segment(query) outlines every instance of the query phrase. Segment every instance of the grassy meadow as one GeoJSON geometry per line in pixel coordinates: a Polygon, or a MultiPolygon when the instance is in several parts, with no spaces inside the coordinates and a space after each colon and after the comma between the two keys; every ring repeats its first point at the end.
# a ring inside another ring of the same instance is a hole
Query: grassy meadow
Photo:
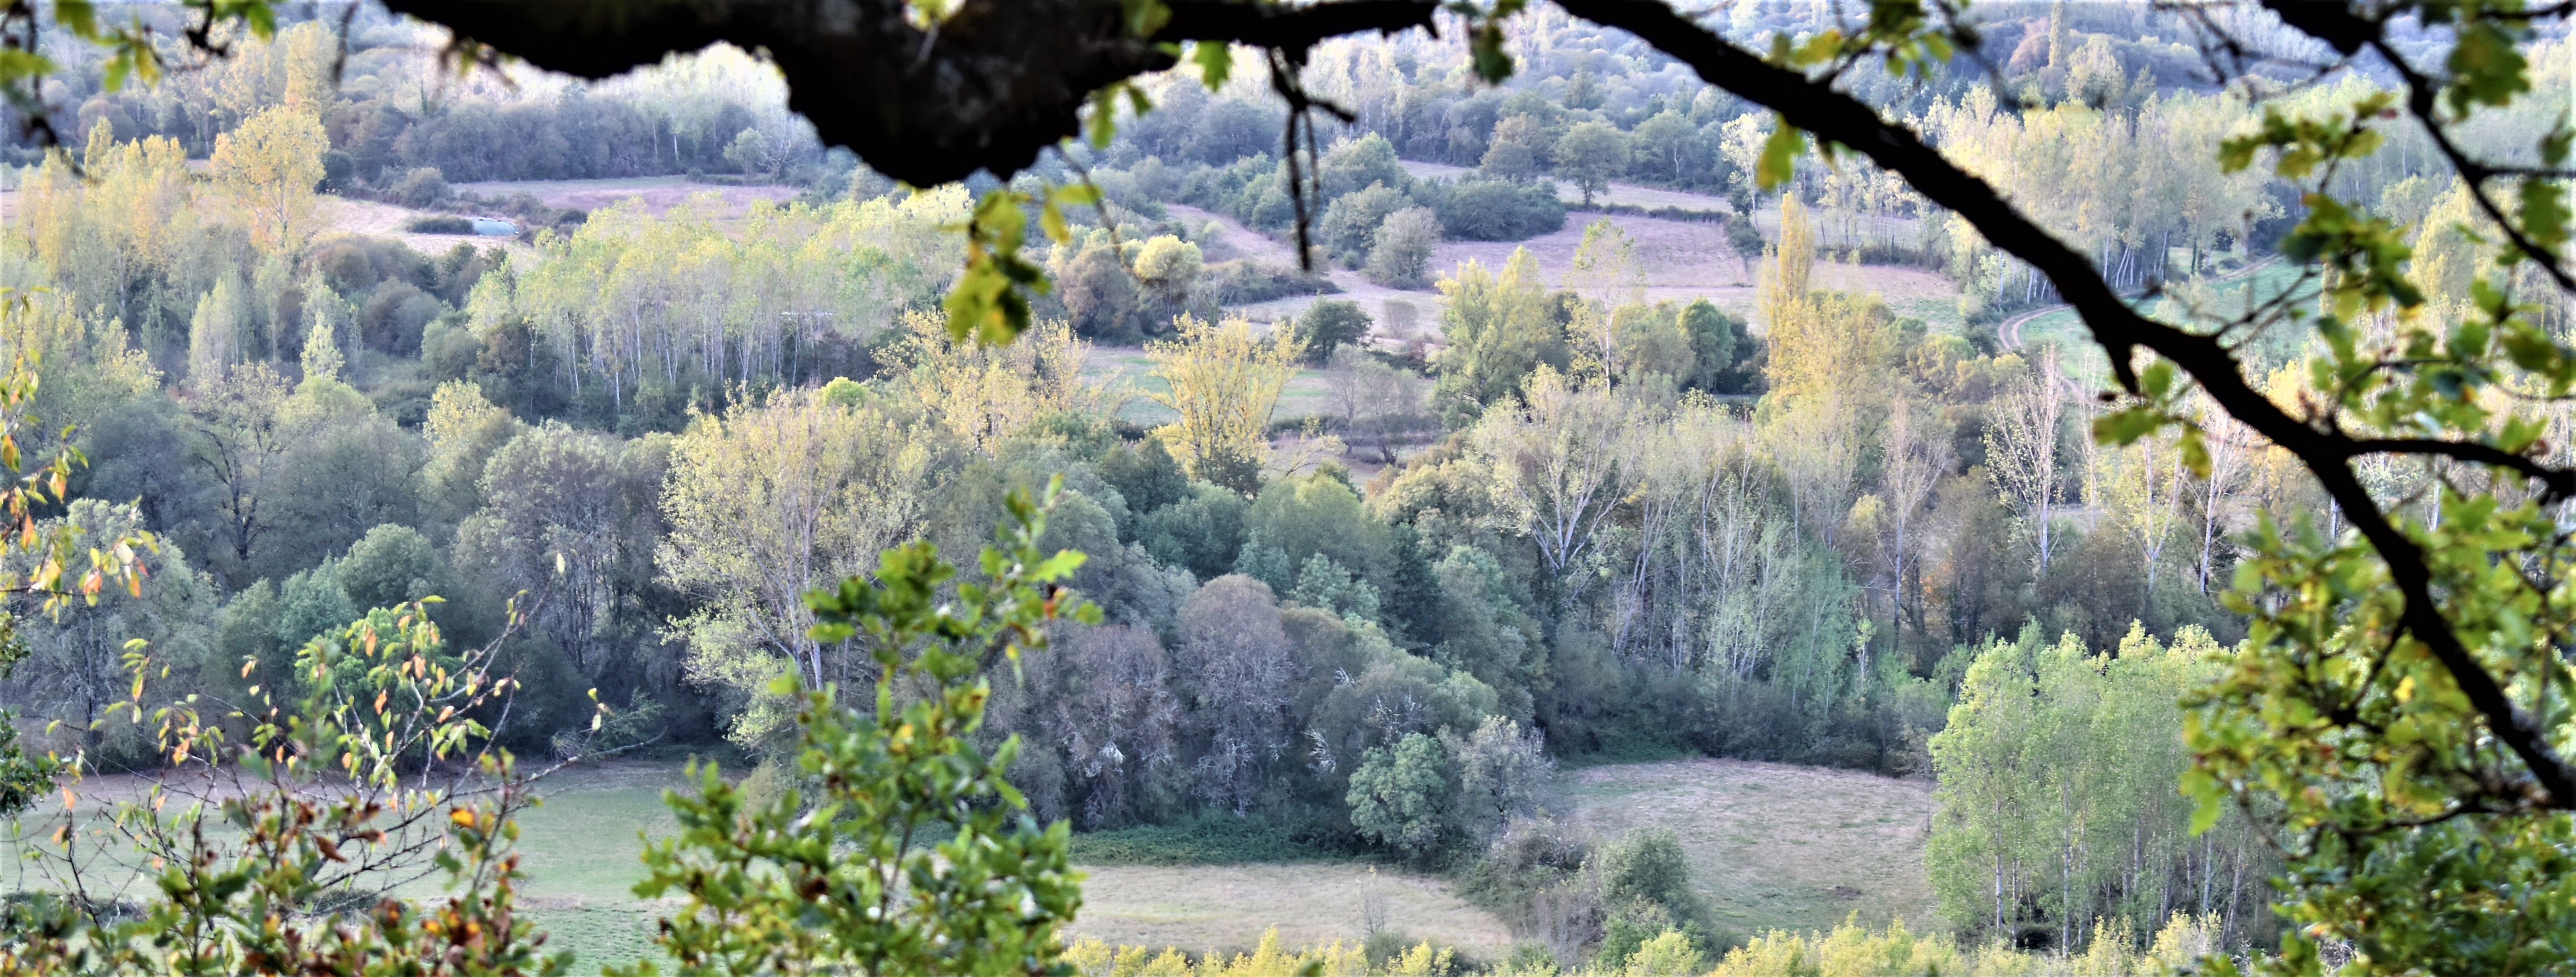
{"type": "MultiPolygon", "coordinates": [[[[1825,930],[1857,912],[1864,926],[1899,919],[1920,933],[1931,926],[1932,901],[1923,866],[1924,827],[1930,807],[1928,784],[1834,770],[1719,759],[1594,766],[1561,774],[1552,810],[1604,841],[1641,827],[1673,830],[1691,860],[1696,888],[1712,908],[1722,938],[1736,941],[1770,929],[1825,930]]],[[[1495,915],[1460,898],[1446,878],[1308,852],[1259,832],[1225,832],[1220,825],[1077,836],[1076,861],[1085,873],[1085,908],[1067,936],[1194,953],[1251,951],[1271,928],[1287,948],[1364,940],[1363,906],[1383,903],[1388,931],[1457,950],[1467,960],[1491,963],[1508,956],[1514,936],[1495,915]]],[[[518,849],[530,878],[521,893],[524,912],[551,935],[550,945],[576,953],[576,974],[652,955],[655,913],[665,908],[636,898],[642,839],[672,830],[661,792],[686,783],[675,761],[631,761],[561,771],[546,781],[546,801],[522,817],[518,849]]],[[[11,858],[8,888],[49,888],[21,859],[11,858]]],[[[109,803],[118,793],[116,785],[94,780],[82,806],[109,803]]],[[[409,894],[431,896],[436,883],[424,882],[409,894]]]]}
{"type": "Polygon", "coordinates": [[[1852,771],[1733,760],[1694,759],[1596,767],[1566,772],[1561,786],[1571,820],[1599,838],[1613,838],[1635,828],[1672,830],[1692,865],[1694,886],[1711,911],[1722,939],[1737,941],[1771,930],[1828,930],[1856,912],[1863,926],[1881,927],[1895,918],[1917,933],[1935,930],[1934,901],[1924,861],[1932,803],[1929,782],[1886,778],[1852,771]]]}

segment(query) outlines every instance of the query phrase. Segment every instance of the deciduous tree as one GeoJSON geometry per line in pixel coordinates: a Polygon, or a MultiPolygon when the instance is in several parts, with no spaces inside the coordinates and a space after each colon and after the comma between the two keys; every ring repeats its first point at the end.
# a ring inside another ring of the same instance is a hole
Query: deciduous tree
{"type": "MultiPolygon", "coordinates": [[[[702,416],[674,442],[661,504],[669,528],[656,557],[665,581],[702,599],[701,610],[670,625],[690,646],[689,672],[693,680],[759,697],[783,674],[813,687],[863,678],[866,664],[808,636],[814,622],[803,601],[806,592],[860,572],[876,553],[914,534],[929,485],[931,453],[925,441],[873,408],[840,406],[812,392],[797,391],[738,406],[721,416],[702,416]]],[[[792,717],[776,699],[757,699],[765,704],[738,720],[731,735],[749,744],[783,731],[792,717]]]]}
{"type": "Polygon", "coordinates": [[[243,208],[255,241],[268,253],[295,259],[315,227],[316,187],[323,178],[322,156],[330,147],[328,135],[311,105],[288,104],[265,109],[234,130],[217,137],[209,163],[210,173],[243,208]]]}
{"type": "Polygon", "coordinates": [[[1147,395],[1179,416],[1156,433],[1193,477],[1247,492],[1257,488],[1260,469],[1267,459],[1270,421],[1281,391],[1294,375],[1305,346],[1292,330],[1274,329],[1268,337],[1256,337],[1248,320],[1233,318],[1214,323],[1185,315],[1177,323],[1177,337],[1147,347],[1155,365],[1153,374],[1166,388],[1147,395]]]}
{"type": "Polygon", "coordinates": [[[1555,143],[1551,153],[1556,165],[1556,171],[1576,184],[1585,207],[1592,206],[1596,194],[1606,191],[1611,178],[1623,173],[1629,164],[1631,151],[1627,135],[1603,122],[1584,122],[1571,127],[1555,143]]]}

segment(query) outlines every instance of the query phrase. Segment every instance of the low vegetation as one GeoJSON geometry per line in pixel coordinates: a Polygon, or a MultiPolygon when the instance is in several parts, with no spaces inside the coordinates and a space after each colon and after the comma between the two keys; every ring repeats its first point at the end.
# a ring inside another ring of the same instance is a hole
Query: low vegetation
{"type": "MultiPolygon", "coordinates": [[[[335,21],[261,2],[13,9],[28,32],[49,17],[47,57],[0,58],[12,220],[0,231],[0,806],[51,875],[0,902],[0,970],[557,972],[535,923],[558,918],[621,977],[689,970],[1432,974],[1822,973],[1868,958],[1894,969],[2480,973],[2572,958],[2568,812],[2576,805],[2558,594],[2571,485],[2567,9],[2275,4],[2244,20],[2169,11],[2004,5],[1980,29],[1876,4],[1862,24],[1820,7],[1560,1],[1439,37],[1227,36],[1207,0],[1168,0],[1057,31],[954,32],[862,13],[952,82],[959,44],[1028,85],[942,93],[829,90],[781,29],[764,56],[700,53],[578,86],[496,56],[563,65],[561,26],[478,4],[465,33],[353,6],[335,21]],[[723,757],[653,804],[621,788],[524,823],[545,766],[646,749],[723,757]],[[1094,138],[1039,151],[990,120],[1071,118],[1064,78],[1039,78],[1077,41],[1094,138]],[[662,180],[734,191],[616,201],[502,181],[662,180]],[[624,818],[659,832],[628,873],[583,826],[624,818]],[[1586,213],[1691,190],[1701,224],[1586,213]],[[459,213],[509,214],[516,241],[443,242],[459,213]],[[1301,898],[1219,914],[1231,886],[1297,887],[1301,898]],[[2361,59],[2286,78],[2245,52],[2361,59]],[[1101,931],[1084,931],[1076,859],[1100,869],[1101,931]]],[[[1244,32],[1437,14],[1425,3],[1279,7],[1244,32]]],[[[627,67],[625,19],[589,22],[586,69],[627,67]]],[[[797,17],[798,5],[729,5],[709,19],[797,17]]]]}

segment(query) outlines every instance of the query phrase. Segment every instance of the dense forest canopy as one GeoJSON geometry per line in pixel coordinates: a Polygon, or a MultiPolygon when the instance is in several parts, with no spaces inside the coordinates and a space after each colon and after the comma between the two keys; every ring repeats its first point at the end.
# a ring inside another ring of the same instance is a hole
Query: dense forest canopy
{"type": "MultiPolygon", "coordinates": [[[[2572,431],[2563,191],[2571,60],[2563,13],[2384,9],[2362,43],[2289,13],[2111,4],[1981,3],[1971,32],[1874,8],[1748,0],[1668,23],[1628,0],[1447,16],[1440,34],[1406,28],[1429,4],[1267,6],[1259,25],[1184,3],[1084,57],[1003,68],[981,7],[871,26],[919,40],[919,63],[1039,80],[981,116],[928,90],[872,108],[816,107],[831,45],[719,3],[699,29],[642,18],[573,52],[588,23],[424,1],[322,8],[263,27],[200,4],[116,8],[151,33],[49,32],[15,113],[0,251],[8,346],[31,381],[13,451],[80,456],[28,504],[20,581],[79,551],[131,597],[23,607],[0,693],[22,746],[98,773],[184,768],[172,736],[290,737],[249,702],[355,703],[425,675],[330,665],[379,630],[510,682],[506,705],[470,683],[422,743],[472,736],[530,758],[654,741],[756,767],[741,789],[710,779],[703,817],[735,817],[799,784],[860,804],[822,769],[883,761],[853,743],[921,708],[962,757],[971,824],[1061,868],[1063,836],[1011,835],[1002,806],[1085,832],[1222,819],[1302,847],[1455,871],[1559,966],[1715,951],[1748,940],[1653,875],[1653,839],[1585,847],[1538,810],[1551,765],[1697,754],[1828,765],[1938,781],[1929,855],[1943,919],[1962,939],[2064,950],[2188,937],[2216,950],[2361,948],[2399,971],[2447,958],[2351,914],[2483,843],[2532,857],[2470,886],[2569,887],[2559,569],[2572,431]],[[976,553],[997,523],[1024,527],[1013,554],[1082,553],[1008,586],[1066,586],[1091,612],[1028,613],[976,553]],[[1814,116],[1711,66],[1781,37],[1768,71],[1812,72],[1814,116]],[[1705,281],[1650,284],[1658,233],[1706,243],[1705,281]],[[998,602],[971,637],[923,623],[931,594],[998,602]],[[1054,131],[1078,81],[1098,138],[1054,131]],[[631,195],[573,207],[570,182],[613,180],[631,195]],[[154,84],[133,82],[136,44],[168,62],[154,84]],[[2336,874],[2403,854],[2404,873],[2336,874]],[[2354,752],[2318,767],[2298,743],[2354,752]]],[[[2493,947],[2566,947],[2548,918],[2491,921],[2493,947]]],[[[751,855],[662,852],[658,884],[686,890],[692,861],[751,855]]],[[[1090,25],[1076,2],[1025,12],[1090,25]]]]}

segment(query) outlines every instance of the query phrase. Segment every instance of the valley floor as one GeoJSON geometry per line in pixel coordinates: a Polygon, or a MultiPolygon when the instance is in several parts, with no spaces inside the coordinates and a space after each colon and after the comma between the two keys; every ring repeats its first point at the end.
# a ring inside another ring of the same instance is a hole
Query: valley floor
{"type": "MultiPolygon", "coordinates": [[[[1827,929],[1855,913],[1869,926],[1897,918],[1921,933],[1935,921],[1923,853],[1932,804],[1928,783],[1839,770],[1728,760],[1697,759],[1594,767],[1562,774],[1559,815],[1605,840],[1635,828],[1671,829],[1692,859],[1695,883],[1712,908],[1724,938],[1739,939],[1767,929],[1827,929]]],[[[1249,950],[1274,926],[1290,947],[1364,938],[1362,906],[1371,887],[1386,899],[1388,928],[1492,962],[1507,954],[1512,938],[1500,919],[1461,900],[1445,879],[1350,863],[1187,866],[1086,865],[1085,909],[1070,931],[1107,942],[1200,952],[1249,950]]],[[[569,773],[548,805],[526,816],[522,844],[534,882],[528,889],[539,918],[587,961],[628,957],[649,948],[650,910],[626,891],[642,873],[635,857],[639,833],[658,834],[670,828],[658,798],[663,787],[680,783],[674,765],[633,763],[569,773]]]]}
{"type": "MultiPolygon", "coordinates": [[[[1606,841],[1639,827],[1672,830],[1692,860],[1694,883],[1713,910],[1723,939],[1736,940],[1770,929],[1826,929],[1854,914],[1873,927],[1898,918],[1920,933],[1934,922],[1923,856],[1931,803],[1928,784],[1839,770],[1726,760],[1699,759],[1583,768],[1561,775],[1555,815],[1606,841]]],[[[1384,901],[1387,929],[1492,962],[1508,954],[1513,936],[1497,917],[1460,899],[1446,879],[1345,862],[1193,866],[1085,865],[1085,907],[1070,934],[1109,942],[1202,953],[1248,951],[1273,927],[1289,948],[1364,939],[1363,908],[1374,894],[1384,901]]],[[[637,761],[563,771],[550,780],[547,802],[522,817],[519,847],[528,876],[523,906],[559,947],[576,951],[580,971],[650,953],[656,904],[638,901],[630,889],[644,875],[637,855],[644,837],[664,835],[674,827],[660,793],[686,784],[677,763],[637,761]]],[[[138,786],[99,777],[82,790],[83,808],[106,803],[138,786]]],[[[50,887],[22,871],[10,879],[19,886],[50,887]]]]}

